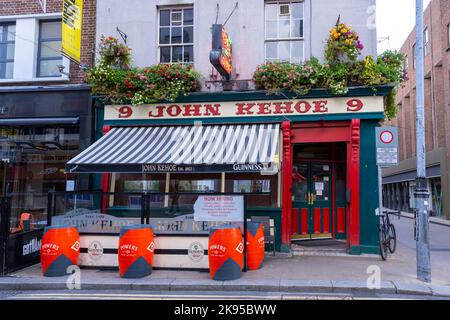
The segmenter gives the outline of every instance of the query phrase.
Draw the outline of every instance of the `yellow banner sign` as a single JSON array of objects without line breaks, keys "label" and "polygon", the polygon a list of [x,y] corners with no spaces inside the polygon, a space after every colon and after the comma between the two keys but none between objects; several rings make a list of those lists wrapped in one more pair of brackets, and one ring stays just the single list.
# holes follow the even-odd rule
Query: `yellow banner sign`
[{"label": "yellow banner sign", "polygon": [[83,9],[83,0],[63,0],[62,30],[62,54],[75,61],[80,62],[81,38],[82,15]]}]

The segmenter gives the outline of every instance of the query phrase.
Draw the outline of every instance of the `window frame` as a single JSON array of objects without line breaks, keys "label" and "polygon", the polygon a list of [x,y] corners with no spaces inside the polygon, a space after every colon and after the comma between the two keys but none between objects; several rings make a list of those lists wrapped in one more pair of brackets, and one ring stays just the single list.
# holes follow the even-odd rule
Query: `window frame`
[{"label": "window frame", "polygon": [[[5,79],[13,79],[14,77],[14,68],[15,60],[13,55],[13,59],[8,59],[7,57],[8,45],[13,44],[14,46],[14,55],[15,53],[15,31],[14,34],[14,40],[8,40],[9,27],[12,26],[16,26],[15,22],[9,21],[11,22],[0,22],[0,26],[2,26],[3,27],[2,34],[0,34],[0,79],[4,80]],[[6,75],[6,64],[7,64],[12,62],[13,66],[13,73],[11,77],[12,78],[7,78]],[[5,32],[5,26],[7,27]],[[5,39],[5,41],[2,40]]]},{"label": "window frame", "polygon": [[37,56],[36,77],[39,78],[60,78],[64,75],[61,73],[58,75],[42,75],[40,74],[41,70],[40,65],[42,61],[52,61],[61,60],[61,66],[63,63],[63,59],[62,50],[60,53],[60,57],[56,58],[56,56],[43,58],[41,55],[41,46],[42,42],[44,42],[61,41],[61,45],[62,45],[62,36],[61,34],[61,38],[46,38],[42,39],[42,24],[47,23],[55,22],[59,22],[63,23],[61,19],[51,19],[49,20],[41,20],[39,21],[38,48]]},{"label": "window frame", "polygon": [[[302,45],[301,62],[305,61],[306,50],[305,45],[305,1],[301,0],[292,0],[290,1],[286,0],[282,0],[276,1],[273,0],[269,1],[265,1],[264,4],[264,59],[266,62],[271,61],[277,61],[281,62],[278,53],[276,59],[267,59],[267,44],[270,43],[291,42],[300,42]],[[301,20],[302,34],[298,37],[291,37],[293,36],[285,37],[278,37],[279,33],[279,24],[280,18],[279,9],[280,5],[292,4],[293,3],[298,3],[302,5],[302,15],[301,19],[293,19],[291,14],[288,20],[291,22],[297,20]],[[268,4],[278,4],[277,25],[277,38],[267,38],[267,8],[266,10]],[[290,48],[289,57],[289,62],[292,62],[292,53]]]},{"label": "window frame", "polygon": [[450,22],[447,26],[447,31],[448,45],[450,49]]},{"label": "window frame", "polygon": [[424,56],[427,56],[430,52],[429,43],[430,45],[429,32],[428,27],[426,27],[423,32],[424,44]]},{"label": "window frame", "polygon": [[[194,57],[194,38],[195,32],[194,9],[194,5],[182,5],[180,6],[159,6],[157,9],[157,62],[164,64],[189,64],[193,65],[195,60]],[[182,11],[181,24],[178,26],[181,27],[181,31],[182,39],[180,43],[174,44],[171,43],[167,44],[160,44],[160,33],[161,27],[169,28],[169,36],[170,42],[172,37],[172,30],[174,26],[172,24],[172,11]],[[172,47],[176,47],[178,46],[182,47],[182,56],[184,61],[184,47],[188,46],[192,46],[192,61],[187,62],[183,61],[179,62],[172,62]],[[193,41],[184,43],[183,40],[183,27],[192,27]],[[170,62],[161,62],[161,48],[166,47],[171,48],[170,58]],[[170,26],[161,26],[161,11],[170,11]],[[184,9],[192,9],[192,25],[190,24],[184,25]]]}]

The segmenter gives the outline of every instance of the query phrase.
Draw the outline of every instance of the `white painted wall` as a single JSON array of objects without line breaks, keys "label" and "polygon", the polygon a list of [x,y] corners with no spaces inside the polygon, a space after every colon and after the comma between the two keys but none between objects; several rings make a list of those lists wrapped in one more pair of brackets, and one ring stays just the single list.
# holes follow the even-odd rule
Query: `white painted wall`
[{"label": "white painted wall", "polygon": [[[264,0],[126,0],[97,0],[97,42],[102,34],[106,36],[111,35],[120,38],[116,26],[128,35],[128,45],[132,48],[134,65],[142,67],[158,63],[158,49],[157,45],[158,31],[158,6],[193,4],[194,12],[194,67],[204,76],[205,80],[209,79],[213,69],[209,61],[209,53],[211,46],[211,35],[210,28],[216,18],[216,7],[218,2],[220,7],[218,18],[218,23],[223,23],[231,12],[236,2],[238,2],[238,8],[227,23],[226,28],[233,42],[234,66],[237,80],[251,79],[254,71],[258,65],[264,63]],[[365,47],[363,55],[376,55],[376,30],[368,27],[372,15],[371,6],[375,6],[375,0],[348,0],[344,1],[328,0],[305,0],[305,48],[306,60],[313,56],[323,59],[323,51],[329,31],[335,24],[339,14],[341,14],[341,21],[350,25],[358,32]]]},{"label": "white painted wall", "polygon": [[[56,81],[67,81],[69,76],[63,75],[59,78],[52,77],[50,78],[36,78],[37,66],[38,43],[39,33],[39,19],[50,19],[61,18],[61,13],[51,14],[26,15],[20,16],[4,16],[0,17],[0,22],[15,22],[16,26],[15,48],[14,59],[14,66],[13,79],[0,79],[0,83],[29,82]],[[68,72],[70,68],[70,62],[68,58],[63,58],[64,72]]]}]

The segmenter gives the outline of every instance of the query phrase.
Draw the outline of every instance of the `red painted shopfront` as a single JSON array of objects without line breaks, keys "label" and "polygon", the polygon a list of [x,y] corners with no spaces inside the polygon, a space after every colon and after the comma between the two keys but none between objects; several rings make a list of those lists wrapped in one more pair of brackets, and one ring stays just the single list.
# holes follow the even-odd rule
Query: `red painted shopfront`
[{"label": "red painted shopfront", "polygon": [[[131,127],[145,133],[149,127],[158,127],[162,130],[177,128],[188,131],[195,126],[200,126],[211,135],[223,130],[243,130],[236,139],[243,142],[238,144],[242,154],[262,150],[259,144],[250,145],[251,136],[247,136],[246,132],[257,132],[256,126],[277,128],[272,150],[277,150],[270,157],[269,164],[273,171],[268,174],[261,171],[242,171],[243,167],[256,168],[260,163],[234,162],[225,157],[219,157],[219,162],[209,163],[201,159],[176,165],[169,161],[164,162],[120,163],[111,158],[105,163],[73,163],[69,170],[84,172],[103,173],[96,186],[106,191],[117,190],[127,192],[127,186],[137,185],[138,180],[152,180],[158,192],[169,192],[176,181],[189,181],[191,186],[208,183],[208,190],[216,192],[250,192],[246,215],[248,219],[255,216],[269,216],[275,228],[276,248],[283,251],[290,250],[291,244],[306,240],[327,239],[344,240],[350,254],[373,253],[378,252],[377,219],[375,213],[378,203],[375,137],[375,129],[383,118],[383,97],[392,87],[378,87],[376,92],[368,88],[351,88],[346,96],[337,97],[324,90],[314,89],[307,95],[300,98],[290,94],[283,96],[270,96],[260,91],[214,93],[195,93],[171,103],[138,106],[126,105],[98,105],[97,128],[103,128],[103,136],[120,134],[119,129],[126,131]],[[164,170],[148,172],[143,168],[156,167],[167,168],[181,166],[193,168],[192,173]],[[200,149],[208,149],[209,137],[201,140],[201,147],[194,141],[185,144],[201,156]],[[161,217],[168,224],[179,217]],[[170,208],[171,204],[167,201],[162,206]]]},{"label": "red painted shopfront", "polygon": [[[282,173],[283,177],[282,192],[283,196],[282,217],[282,243],[290,243],[292,238],[305,239],[307,235],[335,238],[338,233],[346,235],[347,247],[359,246],[360,242],[359,238],[360,228],[359,178],[360,154],[360,119],[355,119],[347,121],[322,121],[307,123],[294,123],[286,121],[282,123],[283,149],[283,161]],[[329,157],[317,163],[330,163],[323,166],[329,167],[330,173],[325,182],[329,181],[331,186],[327,189],[331,204],[327,207],[316,207],[310,215],[307,208],[293,208],[293,194],[292,189],[295,176],[299,172],[294,172],[294,147],[301,145],[328,145],[335,146],[339,144],[344,145],[345,154],[340,153],[338,157]],[[346,172],[345,195],[345,200],[338,205],[336,199],[336,192],[341,190],[336,189],[336,163],[343,164],[341,172]],[[308,229],[308,220],[312,220],[313,227]],[[317,196],[308,194],[308,204],[311,204],[310,197]],[[324,189],[315,190],[316,194]]]}]

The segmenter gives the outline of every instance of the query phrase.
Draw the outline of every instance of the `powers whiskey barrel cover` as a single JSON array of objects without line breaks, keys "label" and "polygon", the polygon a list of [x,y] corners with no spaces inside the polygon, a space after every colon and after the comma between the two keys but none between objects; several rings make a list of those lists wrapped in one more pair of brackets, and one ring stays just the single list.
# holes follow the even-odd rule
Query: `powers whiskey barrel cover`
[{"label": "powers whiskey barrel cover", "polygon": [[210,234],[208,248],[208,253],[210,269],[210,275],[213,280],[231,280],[240,278],[242,271],[244,258],[243,254],[244,248],[243,239],[240,228],[235,226],[225,225],[227,226],[212,227],[210,230]]},{"label": "powers whiskey barrel cover", "polygon": [[152,272],[155,244],[153,231],[149,225],[133,225],[131,226],[126,226],[121,228],[120,234],[118,255],[120,276],[126,278],[138,278],[150,275]]},{"label": "powers whiskey barrel cover", "polygon": [[46,228],[43,235],[40,254],[42,271],[44,276],[50,277],[67,275],[68,267],[73,265],[77,265],[80,250],[79,233],[75,227],[59,226],[51,226]]},{"label": "powers whiskey barrel cover", "polygon": [[252,222],[247,222],[247,231],[246,240],[247,244],[246,251],[246,258],[247,268],[250,270],[256,270],[262,267],[264,256],[265,246],[264,231],[262,223]]}]

